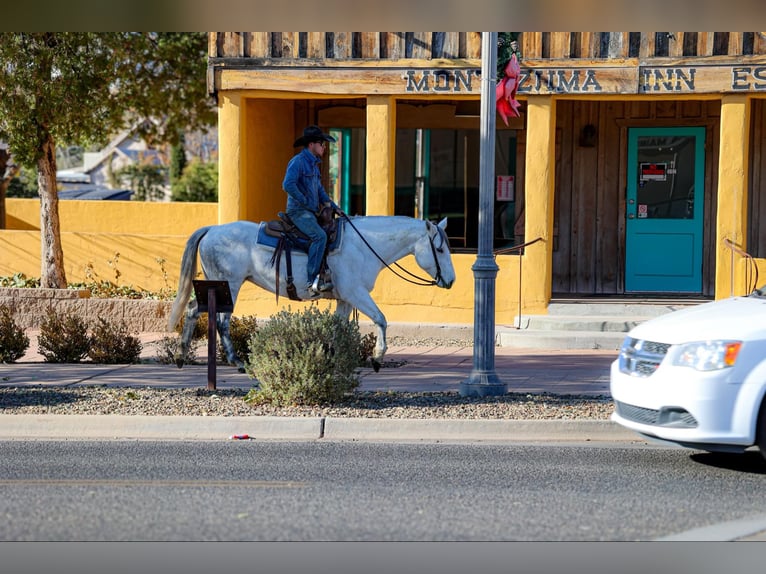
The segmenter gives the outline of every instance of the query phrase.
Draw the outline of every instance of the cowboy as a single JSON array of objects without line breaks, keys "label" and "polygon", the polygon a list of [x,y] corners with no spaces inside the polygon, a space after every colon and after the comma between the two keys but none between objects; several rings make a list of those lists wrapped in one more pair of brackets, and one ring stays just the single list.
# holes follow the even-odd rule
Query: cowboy
[{"label": "cowboy", "polygon": [[333,202],[324,189],[321,182],[320,165],[328,142],[336,142],[335,137],[324,133],[316,124],[305,128],[302,136],[295,141],[293,147],[304,148],[292,158],[288,164],[282,186],[288,195],[286,213],[296,226],[310,238],[307,266],[307,290],[312,297],[318,297],[321,291],[329,291],[333,289],[332,283],[320,277],[320,268],[327,242],[327,235],[318,222],[317,218],[323,207],[330,206],[336,213],[342,213],[337,205]]}]

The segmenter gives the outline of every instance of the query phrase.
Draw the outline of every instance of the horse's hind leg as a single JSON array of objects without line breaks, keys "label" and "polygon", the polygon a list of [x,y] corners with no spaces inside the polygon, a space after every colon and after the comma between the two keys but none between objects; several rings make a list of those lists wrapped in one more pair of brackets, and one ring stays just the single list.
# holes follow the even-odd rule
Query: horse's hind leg
[{"label": "horse's hind leg", "polygon": [[230,328],[231,313],[217,313],[216,324],[221,343],[226,354],[229,363],[237,367],[240,371],[244,372],[244,363],[237,355],[231,339]]},{"label": "horse's hind leg", "polygon": [[180,350],[175,354],[175,362],[179,370],[184,365],[185,361],[199,316],[197,303],[196,299],[192,299],[189,303],[187,307],[181,338]]}]

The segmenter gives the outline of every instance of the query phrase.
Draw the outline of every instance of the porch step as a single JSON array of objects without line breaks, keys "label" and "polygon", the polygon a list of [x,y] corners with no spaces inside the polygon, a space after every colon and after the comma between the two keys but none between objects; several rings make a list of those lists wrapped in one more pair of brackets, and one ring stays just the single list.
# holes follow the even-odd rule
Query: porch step
[{"label": "porch step", "polygon": [[651,318],[704,302],[703,300],[633,301],[616,302],[604,301],[583,301],[556,301],[549,304],[547,315],[527,315],[517,316],[513,325],[497,327],[496,332],[496,344],[503,347],[560,350],[592,349],[619,350],[626,333],[639,324]]},{"label": "porch step", "polygon": [[517,329],[505,327],[496,329],[496,345],[503,347],[525,349],[565,350],[584,350],[588,349],[619,350],[624,339],[625,333],[615,332],[577,331],[571,330],[563,331]]}]

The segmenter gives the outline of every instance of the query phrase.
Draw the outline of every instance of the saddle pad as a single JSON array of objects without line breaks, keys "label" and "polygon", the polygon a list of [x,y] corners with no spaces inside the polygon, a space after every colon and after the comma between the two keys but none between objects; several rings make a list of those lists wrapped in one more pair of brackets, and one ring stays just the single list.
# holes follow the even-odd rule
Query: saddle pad
[{"label": "saddle pad", "polygon": [[[265,234],[266,226],[265,222],[261,222],[258,229],[257,243],[263,245],[273,248],[277,247],[279,240],[279,238]],[[339,248],[345,224],[345,220],[339,220],[338,222],[336,235],[334,240],[328,246],[328,252],[332,252]],[[308,242],[304,241],[293,242],[292,249],[307,252],[308,248]]]}]

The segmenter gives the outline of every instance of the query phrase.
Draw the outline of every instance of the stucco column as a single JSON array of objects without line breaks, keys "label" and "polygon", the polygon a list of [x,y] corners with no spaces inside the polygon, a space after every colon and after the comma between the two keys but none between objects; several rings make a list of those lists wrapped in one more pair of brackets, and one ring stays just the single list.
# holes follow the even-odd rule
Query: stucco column
[{"label": "stucco column", "polygon": [[395,179],[396,104],[395,99],[389,96],[367,96],[366,151],[366,215],[394,215]]},{"label": "stucco column", "polygon": [[[720,128],[719,170],[717,196],[715,298],[719,299],[742,294],[736,292],[737,278],[732,286],[732,250],[725,245],[724,240],[728,239],[743,250],[747,251],[747,219],[750,123],[751,101],[747,95],[737,94],[722,96]],[[736,263],[741,257],[735,253],[735,275],[738,268]]]},{"label": "stucco column", "polygon": [[525,242],[533,241],[540,236],[543,240],[525,248],[523,259],[523,306],[530,312],[538,312],[546,309],[551,297],[554,204],[556,103],[552,96],[529,96],[527,103],[527,136],[524,190],[525,198]]},{"label": "stucco column", "polygon": [[243,218],[242,209],[243,201],[241,180],[242,176],[241,167],[243,123],[242,100],[241,95],[237,92],[219,92],[218,115],[219,172],[218,195],[218,223],[226,223]]}]

